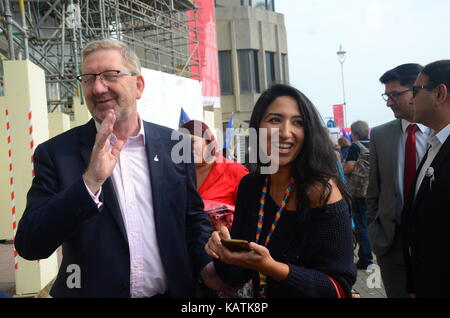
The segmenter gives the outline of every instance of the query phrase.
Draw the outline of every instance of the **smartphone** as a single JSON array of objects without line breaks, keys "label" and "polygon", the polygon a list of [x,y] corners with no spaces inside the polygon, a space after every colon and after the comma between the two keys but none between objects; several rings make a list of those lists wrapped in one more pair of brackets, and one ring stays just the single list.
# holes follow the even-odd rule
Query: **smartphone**
[{"label": "smartphone", "polygon": [[221,243],[228,249],[231,251],[235,252],[244,251],[250,251],[249,242],[245,240],[233,239],[221,239]]}]

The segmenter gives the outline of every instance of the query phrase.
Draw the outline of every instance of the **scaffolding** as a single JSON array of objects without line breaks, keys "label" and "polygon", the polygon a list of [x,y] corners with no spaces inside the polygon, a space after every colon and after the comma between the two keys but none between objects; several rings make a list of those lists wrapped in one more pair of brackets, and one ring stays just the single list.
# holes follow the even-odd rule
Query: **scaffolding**
[{"label": "scaffolding", "polygon": [[[77,0],[54,0],[50,1],[40,0],[0,0],[0,59],[28,59],[45,70],[49,113],[56,109],[70,114],[73,95],[82,97],[81,88],[75,77],[80,74],[81,50],[88,41],[105,38],[115,38],[127,43],[135,49],[143,67],[168,73],[198,79],[200,75],[194,73],[199,63],[197,52],[198,38],[194,20],[189,21],[189,17],[195,16],[195,5],[193,0]],[[193,14],[188,14],[190,10]]]}]

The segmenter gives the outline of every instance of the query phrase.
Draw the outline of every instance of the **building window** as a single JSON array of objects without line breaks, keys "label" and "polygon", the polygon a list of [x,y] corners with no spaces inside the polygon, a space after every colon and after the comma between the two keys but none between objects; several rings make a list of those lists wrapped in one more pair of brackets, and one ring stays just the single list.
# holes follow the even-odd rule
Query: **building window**
[{"label": "building window", "polygon": [[265,11],[266,7],[266,0],[253,0],[252,6],[256,8],[264,9]]},{"label": "building window", "polygon": [[241,0],[241,5],[245,5],[250,6],[257,8],[264,9],[264,10],[275,11],[274,4],[274,0]]},{"label": "building window", "polygon": [[229,51],[219,51],[219,74],[220,78],[221,94],[224,95],[229,95],[233,94],[232,76],[231,63],[231,52]]},{"label": "building window", "polygon": [[[224,7],[224,5],[216,2],[219,2],[216,0],[214,0],[214,3],[215,7]],[[220,2],[222,2],[221,0]]]},{"label": "building window", "polygon": [[275,67],[274,63],[275,59],[275,53],[271,52],[265,52],[266,66],[266,71],[267,87],[269,87],[273,84],[274,84],[276,80],[275,71]]},{"label": "building window", "polygon": [[284,84],[288,84],[287,75],[287,54],[281,54],[281,79]]},{"label": "building window", "polygon": [[240,91],[244,93],[260,93],[259,82],[258,57],[258,51],[254,50],[238,50],[238,59],[239,75]]}]

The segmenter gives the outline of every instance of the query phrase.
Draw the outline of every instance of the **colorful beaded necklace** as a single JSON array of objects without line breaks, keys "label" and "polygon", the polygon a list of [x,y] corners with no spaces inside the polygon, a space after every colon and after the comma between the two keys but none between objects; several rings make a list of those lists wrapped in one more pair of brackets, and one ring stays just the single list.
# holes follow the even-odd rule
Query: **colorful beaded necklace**
[{"label": "colorful beaded necklace", "polygon": [[[267,247],[268,244],[276,227],[281,216],[282,212],[286,205],[288,201],[290,193],[295,182],[293,177],[291,177],[282,200],[281,205],[276,213],[275,217],[263,246]],[[267,192],[269,180],[269,177],[266,177],[264,185],[262,191],[260,199],[260,203],[259,216],[257,226],[256,238],[256,242],[258,245],[261,233],[264,220],[264,209]],[[265,298],[265,292],[267,285],[267,275],[263,273],[259,272],[260,290],[258,296],[261,298]]]}]

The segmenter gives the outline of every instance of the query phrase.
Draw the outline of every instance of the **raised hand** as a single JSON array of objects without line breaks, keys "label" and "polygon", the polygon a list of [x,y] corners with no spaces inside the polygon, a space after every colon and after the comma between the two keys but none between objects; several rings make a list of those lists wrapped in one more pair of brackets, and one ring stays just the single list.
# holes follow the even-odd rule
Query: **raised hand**
[{"label": "raised hand", "polygon": [[102,185],[112,173],[119,158],[120,152],[125,142],[125,140],[118,139],[112,148],[110,144],[110,140],[116,118],[114,111],[110,110],[106,115],[96,136],[95,143],[93,147],[89,164],[87,169],[83,176],[83,180],[91,191],[95,194],[99,191]]}]

